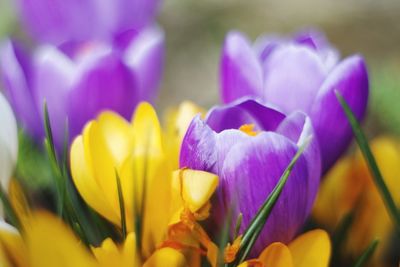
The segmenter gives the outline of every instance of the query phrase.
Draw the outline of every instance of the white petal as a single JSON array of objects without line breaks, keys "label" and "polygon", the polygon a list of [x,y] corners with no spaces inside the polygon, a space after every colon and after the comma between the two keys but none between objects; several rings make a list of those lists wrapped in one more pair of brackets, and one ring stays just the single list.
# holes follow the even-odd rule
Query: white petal
[{"label": "white petal", "polygon": [[15,118],[11,108],[4,96],[0,92],[0,182],[4,189],[7,190],[10,177],[12,174],[17,160],[18,146],[18,140],[16,119]]}]

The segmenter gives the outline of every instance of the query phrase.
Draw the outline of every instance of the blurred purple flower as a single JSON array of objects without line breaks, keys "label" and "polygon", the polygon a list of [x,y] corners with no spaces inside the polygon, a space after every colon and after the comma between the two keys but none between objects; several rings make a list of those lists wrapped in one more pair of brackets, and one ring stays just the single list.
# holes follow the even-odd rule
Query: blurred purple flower
[{"label": "blurred purple flower", "polygon": [[327,41],[322,33],[312,31],[301,33],[289,40],[271,36],[260,36],[253,46],[245,36],[239,32],[231,32],[227,35],[222,53],[221,66],[221,96],[224,103],[228,103],[243,96],[250,96],[259,97],[262,101],[278,108],[283,112],[288,113],[297,110],[301,110],[310,116],[321,148],[323,171],[327,170],[345,150],[351,141],[352,134],[350,126],[334,94],[334,90],[338,90],[350,105],[358,119],[362,119],[365,113],[368,99],[368,76],[366,66],[362,57],[358,55],[351,56],[339,62],[339,54]]},{"label": "blurred purple flower", "polygon": [[[221,225],[229,207],[233,212],[234,221],[241,211],[243,215],[242,233],[277,183],[290,161],[307,137],[314,134],[310,119],[303,113],[299,111],[287,116],[254,100],[248,99],[241,99],[229,105],[212,109],[204,121],[198,116],[193,119],[184,138],[181,148],[180,161],[180,166],[212,172],[220,176],[220,183],[213,208],[213,213],[217,222]],[[311,210],[319,184],[321,172],[321,162],[318,141],[314,137],[296,164],[283,191],[266,224],[253,252],[255,256],[269,244],[276,241],[289,242],[294,236],[305,221]]]},{"label": "blurred purple flower", "polygon": [[164,55],[164,34],[162,30],[156,27],[149,27],[140,32],[127,32],[120,36],[112,43],[99,42],[83,43],[69,43],[59,47],[48,45],[39,46],[31,56],[27,55],[16,42],[8,41],[4,42],[0,50],[0,66],[2,79],[8,96],[17,116],[24,127],[39,141],[43,138],[44,132],[42,108],[44,99],[47,103],[56,144],[60,149],[63,140],[66,118],[68,118],[70,139],[74,138],[80,132],[87,121],[94,118],[101,111],[107,109],[114,110],[129,119],[137,103],[141,101],[153,101],[157,93],[162,74]]},{"label": "blurred purple flower", "polygon": [[152,22],[158,10],[160,4],[160,0],[16,0],[16,6],[19,11],[22,20],[34,38],[39,40],[56,44],[60,44],[66,41],[82,41],[90,39],[108,38],[113,35],[127,30],[134,29],[138,30]]}]

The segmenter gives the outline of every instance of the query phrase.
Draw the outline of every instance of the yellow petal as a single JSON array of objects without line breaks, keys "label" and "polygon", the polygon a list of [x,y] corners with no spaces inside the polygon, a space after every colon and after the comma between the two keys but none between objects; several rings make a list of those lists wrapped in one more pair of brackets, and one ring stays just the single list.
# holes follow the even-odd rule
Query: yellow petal
[{"label": "yellow petal", "polygon": [[147,103],[142,103],[138,105],[132,120],[133,136],[133,171],[135,207],[136,214],[143,217],[142,247],[144,256],[147,257],[162,240],[166,233],[170,209],[170,170],[165,157],[163,148],[161,127],[156,113],[152,106]]},{"label": "yellow petal", "polygon": [[[340,221],[342,217],[353,209],[358,200],[360,193],[365,189],[365,182],[355,174],[353,157],[349,156],[350,157],[345,157],[339,160],[337,164],[327,173],[322,182],[318,193],[316,202],[313,209],[313,215],[317,221],[330,229],[334,229]],[[331,209],[331,208],[334,204],[335,209]]]},{"label": "yellow petal", "polygon": [[153,178],[160,173],[164,159],[161,131],[160,125],[155,111],[150,104],[144,102],[139,104],[135,112],[132,120],[133,138],[133,149],[134,159],[133,164],[135,183],[136,210],[141,212],[143,195],[143,188],[147,187]]},{"label": "yellow petal", "polygon": [[277,242],[270,245],[261,253],[258,260],[264,264],[264,266],[283,267],[289,267],[293,266],[292,254],[287,246],[281,243]]},{"label": "yellow petal", "polygon": [[149,256],[152,251],[163,241],[167,233],[168,224],[171,214],[170,205],[171,207],[171,172],[168,168],[168,165],[163,165],[165,166],[160,168],[160,172],[149,182],[146,194],[145,209],[143,224],[143,252],[145,256]]},{"label": "yellow petal", "polygon": [[313,230],[301,235],[289,244],[289,249],[292,254],[293,261],[294,267],[307,267],[311,266],[316,267],[327,267],[329,263],[330,256],[331,250],[331,245],[330,240],[328,235],[325,231],[317,229],[319,230]]},{"label": "yellow petal", "polygon": [[97,120],[105,139],[105,141],[114,159],[118,166],[122,164],[131,152],[132,150],[132,130],[130,124],[126,120],[116,113],[107,111],[103,112],[99,115]]},{"label": "yellow petal", "polygon": [[218,185],[218,176],[214,174],[202,171],[186,169],[181,171],[182,179],[182,195],[184,200],[192,212],[195,212],[204,206],[210,199],[212,195],[215,191]]},{"label": "yellow petal", "polygon": [[102,193],[114,210],[114,218],[109,218],[112,222],[120,220],[119,211],[119,203],[118,198],[116,176],[117,164],[106,144],[106,142],[98,122],[93,121],[85,127],[83,134],[83,142],[88,164],[93,167],[93,173]]},{"label": "yellow petal", "polygon": [[28,264],[27,251],[22,239],[20,235],[15,228],[3,221],[0,221],[0,250],[3,252],[2,259],[0,259],[0,266],[3,266],[2,263],[7,264],[14,263],[19,267],[29,266]]},{"label": "yellow petal", "polygon": [[195,116],[200,113],[205,113],[205,111],[200,107],[189,101],[184,101],[177,108],[168,111],[165,119],[166,123],[166,143],[168,154],[170,157],[169,163],[170,162],[173,169],[179,168],[179,154],[181,143],[188,127],[190,123]]},{"label": "yellow petal", "polygon": [[[392,223],[390,217],[387,212],[384,204],[374,183],[368,168],[360,152],[356,154],[356,163],[354,167],[357,171],[357,176],[359,180],[363,179],[365,187],[360,196],[361,200],[359,204],[358,210],[351,229],[352,237],[348,241],[346,251],[354,255],[359,255],[370,242],[373,238],[378,238],[382,244],[377,249],[371,261],[376,261],[381,258],[388,243],[392,237]],[[371,141],[371,148],[383,177],[395,201],[400,205],[400,190],[398,184],[398,178],[400,175],[400,170],[398,167],[400,163],[400,152],[399,141],[393,138],[382,136]]]},{"label": "yellow petal", "polygon": [[128,235],[122,247],[121,248],[117,247],[117,246],[111,238],[108,238],[102,242],[101,246],[96,248],[92,248],[92,251],[100,265],[104,267],[114,266],[125,267],[132,267],[140,265],[136,254],[136,243],[135,234],[131,232]]},{"label": "yellow petal", "polygon": [[22,188],[18,181],[15,179],[11,179],[8,190],[9,198],[11,204],[18,218],[22,225],[22,226],[26,225],[27,222],[31,214],[30,213],[29,206]]},{"label": "yellow petal", "polygon": [[134,149],[137,154],[146,154],[159,155],[163,154],[162,143],[161,129],[159,121],[156,113],[153,107],[149,103],[143,102],[138,105],[136,110],[132,119],[132,124],[134,136],[133,141]]},{"label": "yellow petal", "polygon": [[187,266],[186,260],[183,254],[180,252],[174,249],[170,248],[162,248],[158,250],[144,263],[143,267],[180,267]]},{"label": "yellow petal", "polygon": [[[73,142],[71,146],[70,155],[70,162],[72,178],[76,187],[80,194],[87,204],[103,216],[107,218],[115,218],[114,212],[111,207],[107,200],[104,196],[101,188],[94,176],[90,162],[86,156],[85,149],[82,136],[78,136]],[[116,220],[114,223],[118,223]]]},{"label": "yellow petal", "polygon": [[[385,181],[389,189],[397,204],[400,204],[400,186],[398,186],[399,179],[400,175],[400,168],[398,167],[400,163],[400,143],[396,140],[392,138],[384,137],[374,139],[371,143],[371,147]],[[371,181],[373,179],[368,179]]]},{"label": "yellow petal", "polygon": [[105,267],[114,265],[116,266],[120,266],[121,264],[121,257],[118,249],[114,242],[113,242],[111,238],[107,238],[102,242],[101,246],[96,248],[92,248],[93,253],[100,265]]},{"label": "yellow petal", "polygon": [[122,250],[122,255],[124,264],[123,266],[129,267],[136,266],[140,266],[140,258],[137,252],[136,247],[136,238],[135,234],[132,232],[127,235]]},{"label": "yellow petal", "polygon": [[26,231],[26,237],[27,247],[29,248],[30,266],[35,267],[52,267],[56,266],[61,267],[68,267],[73,266],[77,267],[96,266],[96,262],[91,256],[89,252],[81,245],[79,240],[75,237],[73,232],[63,224],[61,220],[47,213],[42,212],[36,214],[30,222],[30,227]]}]

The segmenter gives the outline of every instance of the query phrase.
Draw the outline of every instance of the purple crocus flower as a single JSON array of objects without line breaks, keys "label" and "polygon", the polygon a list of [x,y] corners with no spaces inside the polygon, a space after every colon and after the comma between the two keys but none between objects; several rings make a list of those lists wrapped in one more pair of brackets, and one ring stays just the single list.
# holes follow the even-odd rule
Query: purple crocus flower
[{"label": "purple crocus flower", "polygon": [[[251,99],[241,99],[229,105],[213,108],[208,114],[204,121],[198,116],[193,119],[183,140],[180,157],[180,166],[195,169],[208,171],[219,175],[220,183],[213,208],[214,219],[222,225],[228,209],[232,208],[233,222],[241,212],[243,217],[241,228],[242,233],[273,189],[296,152],[309,136],[313,136],[313,130],[310,119],[303,113],[298,111],[286,116],[282,113]],[[262,232],[253,252],[255,256],[269,244],[276,241],[289,242],[295,235],[305,221],[311,210],[318,188],[321,172],[321,162],[318,142],[313,137],[311,142],[298,160],[281,195],[276,204]]]},{"label": "purple crocus flower", "polygon": [[221,66],[221,96],[224,103],[228,103],[243,96],[250,96],[259,97],[262,101],[278,108],[283,112],[289,113],[295,110],[301,110],[310,116],[321,148],[323,169],[325,172],[345,150],[350,143],[352,135],[350,126],[335,96],[334,90],[338,90],[344,97],[351,107],[358,119],[362,119],[365,113],[368,99],[368,77],[365,63],[362,57],[358,55],[351,56],[339,62],[339,56],[337,51],[331,47],[322,34],[317,32],[307,32],[301,33],[289,40],[270,36],[260,36],[253,46],[241,32],[231,32],[227,35],[222,53]]},{"label": "purple crocus flower", "polygon": [[138,30],[152,22],[158,10],[160,0],[54,0],[16,0],[16,6],[19,11],[22,20],[34,38],[43,41],[49,42],[55,44],[60,44],[66,41],[82,41],[92,39],[107,38],[121,32],[132,29]]},{"label": "purple crocus flower", "polygon": [[1,73],[6,91],[14,110],[23,126],[38,140],[42,140],[44,134],[43,119],[43,100],[47,101],[48,108],[56,145],[60,148],[63,140],[66,118],[68,118],[70,138],[74,137],[80,132],[87,121],[94,118],[99,112],[105,109],[112,109],[129,119],[137,103],[141,101],[148,101],[152,102],[157,94],[159,84],[162,74],[164,54],[164,32],[157,27],[151,27],[139,32],[127,32],[120,36],[112,43],[97,42],[85,43],[70,43],[59,46],[44,45],[40,46],[30,55],[26,54],[17,43],[7,40],[0,48],[0,63]]}]

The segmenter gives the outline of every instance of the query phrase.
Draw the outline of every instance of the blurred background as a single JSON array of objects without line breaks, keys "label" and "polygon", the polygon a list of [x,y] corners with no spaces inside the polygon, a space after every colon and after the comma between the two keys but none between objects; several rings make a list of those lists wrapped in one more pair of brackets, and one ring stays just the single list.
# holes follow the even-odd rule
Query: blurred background
[{"label": "blurred background", "polygon": [[[299,0],[295,1],[285,0],[276,1],[270,0],[253,0],[249,1],[231,0],[165,0],[160,12],[159,23],[165,28],[167,44],[167,54],[164,78],[157,105],[159,110],[163,110],[168,106],[177,104],[185,99],[192,100],[207,108],[219,102],[218,85],[220,50],[226,33],[232,29],[243,31],[253,40],[261,33],[276,33],[289,35],[302,28],[315,27],[325,32],[329,40],[341,51],[342,57],[355,53],[363,54],[368,62],[372,88],[369,117],[366,124],[371,135],[382,131],[390,133],[400,134],[400,105],[396,102],[400,101],[400,0],[341,0],[337,1],[327,0]],[[0,0],[0,39],[8,35],[20,35],[20,28],[12,4],[12,0]]]},{"label": "blurred background", "polygon": [[216,104],[219,98],[218,85],[220,50],[226,33],[232,29],[237,29],[246,33],[253,40],[261,33],[269,33],[290,34],[302,28],[315,27],[324,31],[331,42],[340,50],[343,57],[356,53],[362,54],[368,62],[372,89],[369,114],[367,126],[371,135],[379,131],[400,134],[400,74],[400,1],[396,0],[341,0],[337,1],[327,0],[299,0],[295,1],[285,0],[276,1],[270,0],[253,0],[249,1],[229,0],[166,0],[161,13],[160,22],[166,30],[167,48],[166,70],[159,102],[161,108],[171,104],[176,104],[185,99],[193,100],[197,103],[206,107]]}]

